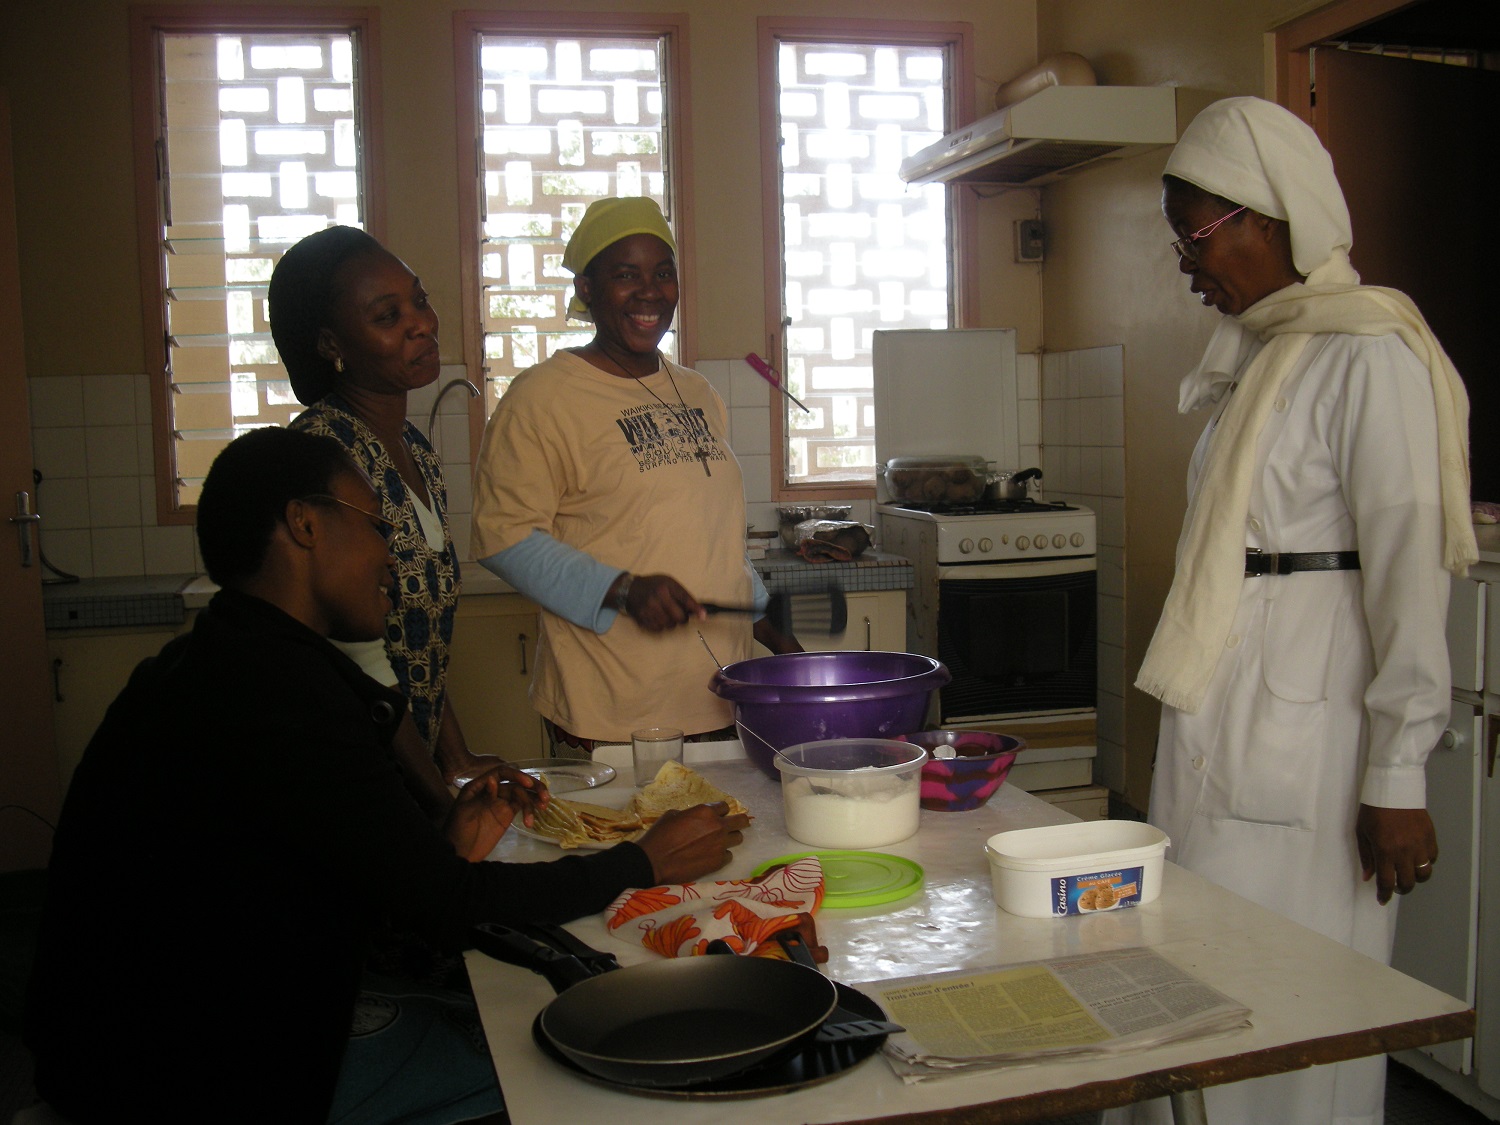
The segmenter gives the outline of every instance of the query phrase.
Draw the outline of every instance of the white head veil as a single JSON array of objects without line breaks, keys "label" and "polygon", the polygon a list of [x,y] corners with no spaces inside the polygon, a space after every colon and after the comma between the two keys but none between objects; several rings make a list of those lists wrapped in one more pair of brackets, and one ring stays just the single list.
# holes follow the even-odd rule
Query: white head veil
[{"label": "white head veil", "polygon": [[1210,104],[1188,125],[1168,161],[1164,172],[1266,215],[1289,223],[1294,265],[1304,278],[1326,262],[1336,249],[1348,253],[1353,243],[1349,213],[1329,155],[1311,128],[1288,110],[1256,97],[1233,97]]},{"label": "white head veil", "polygon": [[[1469,515],[1467,398],[1457,373],[1411,300],[1393,290],[1361,286],[1347,255],[1353,238],[1348,211],[1328,154],[1309,127],[1285,109],[1254,97],[1236,97],[1211,104],[1186,128],[1164,172],[1288,224],[1294,266],[1306,280],[1267,295],[1239,314],[1222,318],[1197,369],[1184,378],[1179,407],[1184,411],[1220,400],[1237,377],[1239,388],[1219,419],[1179,541],[1175,576],[1136,685],[1170,705],[1189,712],[1198,710],[1227,642],[1244,579],[1245,527],[1256,464],[1256,445],[1284,382],[1310,337],[1317,334],[1398,335],[1431,374],[1437,425],[1446,567],[1461,576],[1478,556]],[[1265,346],[1246,363],[1257,337]]]}]

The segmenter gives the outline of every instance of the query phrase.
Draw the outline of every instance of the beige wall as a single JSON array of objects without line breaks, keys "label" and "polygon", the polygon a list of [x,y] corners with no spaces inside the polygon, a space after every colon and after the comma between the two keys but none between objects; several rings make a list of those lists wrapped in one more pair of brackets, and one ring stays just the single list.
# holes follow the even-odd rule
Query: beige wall
[{"label": "beige wall", "polygon": [[[1050,351],[1114,344],[1124,344],[1125,544],[1125,673],[1133,683],[1171,578],[1174,549],[1185,506],[1185,469],[1204,418],[1176,414],[1178,379],[1195,364],[1220,314],[1197,305],[1168,245],[1170,233],[1160,214],[1160,175],[1167,153],[1149,154],[1080,175],[1048,189],[1043,200],[1049,243],[1044,290],[1044,341]],[[1069,49],[1092,60],[1101,83],[1119,85],[1179,84],[1219,93],[1268,95],[1263,34],[1311,5],[1284,0],[1237,0],[1232,4],[1205,4],[1184,0],[1132,0],[1126,20],[1118,0],[1043,0],[1038,6],[1038,54]],[[1146,809],[1159,708],[1155,701],[1130,687],[1125,694],[1125,799],[1137,809]]]}]

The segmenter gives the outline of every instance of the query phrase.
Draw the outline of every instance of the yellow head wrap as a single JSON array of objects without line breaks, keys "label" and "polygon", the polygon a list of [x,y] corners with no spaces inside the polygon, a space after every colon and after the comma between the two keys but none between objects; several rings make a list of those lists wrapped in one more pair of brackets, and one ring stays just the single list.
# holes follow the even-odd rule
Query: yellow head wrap
[{"label": "yellow head wrap", "polygon": [[[654,200],[644,197],[599,199],[589,206],[565,248],[561,265],[577,277],[600,252],[622,239],[637,234],[652,234],[661,239],[675,254],[677,250],[675,240],[659,207]],[[567,316],[572,319],[587,321],[593,320],[587,307],[578,299],[576,287],[567,307]]]}]

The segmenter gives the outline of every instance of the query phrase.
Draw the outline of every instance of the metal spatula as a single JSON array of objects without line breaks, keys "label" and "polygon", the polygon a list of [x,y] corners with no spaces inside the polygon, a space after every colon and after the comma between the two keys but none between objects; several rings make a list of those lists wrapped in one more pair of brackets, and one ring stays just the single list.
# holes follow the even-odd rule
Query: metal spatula
[{"label": "metal spatula", "polygon": [[[778,593],[771,596],[765,613],[774,628],[785,635],[835,635],[843,633],[847,626],[847,601],[841,588],[831,585],[822,591],[805,593]],[[709,613],[756,614],[754,607],[702,603]]]}]

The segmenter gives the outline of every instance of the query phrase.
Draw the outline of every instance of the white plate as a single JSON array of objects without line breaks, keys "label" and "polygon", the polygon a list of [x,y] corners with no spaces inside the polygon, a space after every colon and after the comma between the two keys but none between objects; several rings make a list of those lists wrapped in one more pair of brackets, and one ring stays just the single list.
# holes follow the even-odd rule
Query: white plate
[{"label": "white plate", "polygon": [[[615,844],[596,841],[586,841],[571,849],[563,849],[556,839],[536,832],[528,828],[518,819],[512,822],[511,829],[522,836],[557,847],[561,850],[570,851],[601,851],[610,849]],[[580,799],[587,798],[585,802],[616,809],[623,808],[637,791],[629,786],[596,793],[580,794]],[[577,763],[584,766],[590,763]],[[605,765],[604,769],[611,769]]]},{"label": "white plate", "polygon": [[[597,761],[554,758],[539,758],[510,762],[512,766],[545,782],[552,793],[557,794],[605,786],[616,777],[616,770],[610,765]],[[460,787],[469,779],[461,779],[455,783]]]}]

